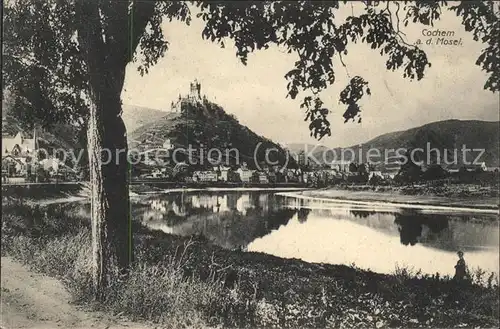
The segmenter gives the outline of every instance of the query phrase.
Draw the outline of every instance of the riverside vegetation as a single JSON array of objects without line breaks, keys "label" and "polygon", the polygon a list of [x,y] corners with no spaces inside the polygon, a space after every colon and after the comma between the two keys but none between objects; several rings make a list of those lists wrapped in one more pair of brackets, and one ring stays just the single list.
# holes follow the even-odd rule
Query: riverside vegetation
[{"label": "riverside vegetation", "polygon": [[77,205],[63,204],[40,207],[4,199],[2,215],[2,256],[10,256],[28,265],[31,269],[60,278],[78,302],[89,307],[125,315],[133,320],[150,321],[167,328],[278,327],[288,328],[421,327],[499,327],[498,278],[478,270],[472,276],[472,281],[458,285],[448,277],[423,275],[408,269],[397,269],[392,275],[378,274],[352,266],[313,264],[293,259],[284,259],[259,253],[226,250],[211,244],[201,236],[185,238],[149,229],[134,221],[136,258],[128,274],[112,273],[111,286],[107,289],[104,302],[99,304],[92,301],[90,221]]}]

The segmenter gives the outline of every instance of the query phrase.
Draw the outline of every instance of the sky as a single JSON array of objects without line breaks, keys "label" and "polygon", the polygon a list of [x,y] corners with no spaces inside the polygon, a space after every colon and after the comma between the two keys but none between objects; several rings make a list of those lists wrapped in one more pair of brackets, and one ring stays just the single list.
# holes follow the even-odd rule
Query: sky
[{"label": "sky", "polygon": [[[482,89],[488,76],[475,62],[484,45],[472,39],[472,34],[466,31],[454,13],[445,10],[441,19],[432,28],[411,24],[406,28],[401,27],[407,42],[413,45],[419,38],[423,43],[422,47],[432,65],[421,81],[412,81],[403,78],[403,71],[390,72],[386,70],[384,58],[365,44],[351,44],[348,48],[349,53],[343,56],[347,71],[341,64],[338,58],[333,59],[337,82],[322,93],[322,99],[331,111],[329,117],[333,135],[324,137],[319,143],[331,147],[349,146],[365,142],[384,133],[412,128],[431,122],[450,119],[499,121],[499,95]],[[193,14],[193,20],[190,26],[176,21],[162,23],[163,34],[169,42],[169,48],[164,57],[142,78],[137,70],[137,64],[131,63],[127,68],[122,101],[127,104],[169,111],[171,102],[188,93],[190,82],[197,78],[202,85],[201,92],[210,100],[222,106],[227,112],[236,116],[240,122],[259,134],[285,145],[291,143],[318,143],[310,134],[304,112],[299,105],[304,94],[299,93],[296,101],[286,97],[287,92],[285,74],[292,69],[297,56],[276,47],[251,53],[246,67],[235,57],[236,50],[228,41],[225,48],[201,38],[204,23]],[[348,75],[352,76],[359,75],[369,82],[372,95],[362,101],[362,123],[344,123],[342,115],[345,109],[338,103],[339,93],[347,85]],[[453,39],[462,39],[462,46],[425,45],[424,30],[454,31]],[[339,18],[353,13],[357,15],[362,13],[361,4],[342,8]]]}]

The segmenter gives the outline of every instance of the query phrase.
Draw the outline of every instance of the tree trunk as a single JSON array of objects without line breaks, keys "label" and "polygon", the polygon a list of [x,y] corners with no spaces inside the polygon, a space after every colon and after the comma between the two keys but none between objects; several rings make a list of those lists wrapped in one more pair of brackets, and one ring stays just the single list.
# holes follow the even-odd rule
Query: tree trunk
[{"label": "tree trunk", "polygon": [[[77,35],[82,57],[86,65],[90,103],[90,109],[87,134],[91,193],[92,237],[92,275],[95,299],[103,301],[106,290],[115,274],[123,272],[133,260],[132,222],[129,212],[128,172],[128,155],[126,129],[121,116],[121,93],[125,76],[125,68],[137,46],[149,20],[153,14],[156,2],[152,1],[132,1],[133,21],[129,21],[129,1],[104,2],[93,0],[82,0],[77,2],[78,31]],[[109,15],[113,13],[112,18],[102,21],[103,12]]]},{"label": "tree trunk", "polygon": [[126,129],[120,114],[121,110],[120,95],[110,89],[105,90],[92,88],[91,102],[88,126],[88,145],[91,197],[92,235],[92,275],[95,298],[102,301],[105,296],[105,291],[114,275],[119,274],[122,270],[126,269],[132,260],[133,251],[131,221],[129,211],[128,170]]}]

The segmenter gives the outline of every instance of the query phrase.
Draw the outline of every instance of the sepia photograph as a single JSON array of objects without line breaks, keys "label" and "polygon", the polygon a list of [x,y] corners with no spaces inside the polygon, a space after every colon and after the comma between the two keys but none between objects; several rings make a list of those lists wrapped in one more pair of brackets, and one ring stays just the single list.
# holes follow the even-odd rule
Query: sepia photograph
[{"label": "sepia photograph", "polygon": [[412,328],[499,328],[500,322],[500,1],[323,1],[3,0],[2,5],[1,277],[0,329],[75,329]]}]

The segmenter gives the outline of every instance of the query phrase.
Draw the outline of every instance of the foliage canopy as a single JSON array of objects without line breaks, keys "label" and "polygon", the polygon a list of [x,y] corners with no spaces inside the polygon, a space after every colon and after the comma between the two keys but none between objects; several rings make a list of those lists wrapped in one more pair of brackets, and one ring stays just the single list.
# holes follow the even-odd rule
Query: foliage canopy
[{"label": "foliage canopy", "polygon": [[[304,93],[302,104],[312,136],[319,139],[332,133],[328,119],[329,112],[319,97],[319,93],[335,82],[336,72],[332,59],[346,54],[353,43],[365,43],[385,58],[387,70],[401,70],[404,78],[420,80],[431,65],[424,51],[417,46],[406,43],[399,26],[414,23],[432,26],[439,19],[445,7],[460,17],[466,30],[471,32],[474,39],[482,42],[485,47],[475,63],[490,74],[483,88],[495,92],[499,91],[500,23],[493,7],[493,1],[465,1],[449,3],[445,1],[365,1],[363,14],[349,16],[341,22],[336,17],[341,6],[353,6],[347,1],[146,1],[79,0],[18,0],[5,2],[4,67],[4,86],[15,92],[17,114],[27,120],[40,120],[46,124],[57,121],[78,122],[81,126],[85,122],[88,81],[88,59],[80,41],[87,20],[93,12],[97,12],[102,38],[102,49],[94,49],[99,55],[122,67],[131,61],[140,61],[139,70],[145,75],[169,48],[161,27],[162,21],[177,19],[189,24],[192,19],[191,11],[196,7],[199,12],[195,17],[203,20],[206,25],[201,36],[225,47],[228,39],[234,40],[236,55],[245,65],[250,52],[276,45],[298,55],[298,60],[285,77],[288,81],[288,96],[295,99],[300,93]],[[359,100],[370,93],[368,82],[363,77],[353,76],[338,98],[344,109],[343,116],[346,121],[361,121]]]}]

